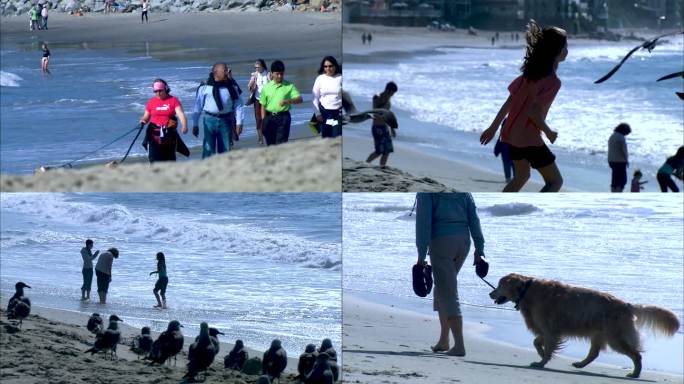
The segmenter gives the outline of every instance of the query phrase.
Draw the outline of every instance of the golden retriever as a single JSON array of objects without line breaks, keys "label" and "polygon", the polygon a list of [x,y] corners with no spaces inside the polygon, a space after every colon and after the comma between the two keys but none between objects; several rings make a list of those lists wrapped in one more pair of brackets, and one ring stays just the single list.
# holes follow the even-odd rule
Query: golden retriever
[{"label": "golden retriever", "polygon": [[501,278],[496,289],[488,295],[498,304],[514,302],[524,318],[527,327],[536,336],[533,343],[542,361],[530,363],[532,367],[541,368],[550,360],[565,338],[587,338],[592,341],[588,356],[583,360],[572,364],[577,368],[582,368],[591,363],[607,345],[617,352],[626,355],[632,359],[635,368],[627,377],[638,378],[641,371],[641,345],[637,327],[645,326],[655,331],[671,336],[679,329],[679,321],[673,313],[665,309],[653,306],[629,304],[609,294],[589,289],[566,285],[556,281],[538,279],[517,274],[510,274]]}]

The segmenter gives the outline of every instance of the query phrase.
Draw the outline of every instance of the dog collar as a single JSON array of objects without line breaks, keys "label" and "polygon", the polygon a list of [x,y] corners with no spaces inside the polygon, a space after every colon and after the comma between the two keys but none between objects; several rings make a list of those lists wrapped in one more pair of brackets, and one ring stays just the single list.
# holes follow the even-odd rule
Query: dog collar
[{"label": "dog collar", "polygon": [[520,304],[524,298],[526,293],[528,290],[532,282],[532,280],[528,280],[525,284],[523,288],[520,293],[519,297],[517,301],[515,301],[515,309],[518,310],[520,309]]}]

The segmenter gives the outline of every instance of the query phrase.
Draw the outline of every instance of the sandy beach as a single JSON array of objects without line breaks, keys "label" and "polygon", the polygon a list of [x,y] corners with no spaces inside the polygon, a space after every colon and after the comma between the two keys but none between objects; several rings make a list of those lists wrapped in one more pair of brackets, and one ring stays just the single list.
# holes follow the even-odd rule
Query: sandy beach
[{"label": "sandy beach", "polygon": [[624,377],[632,367],[620,367],[594,363],[581,370],[573,368],[570,364],[574,361],[562,356],[556,357],[542,370],[528,367],[530,362],[540,360],[531,347],[532,335],[529,335],[530,349],[522,349],[501,343],[497,343],[483,337],[485,330],[493,325],[485,321],[469,322],[467,316],[464,330],[467,355],[461,358],[432,353],[429,347],[439,332],[439,325],[436,315],[431,317],[403,309],[399,306],[381,305],[366,301],[352,292],[344,291],[344,306],[343,351],[345,355],[344,382],[361,383],[377,383],[380,378],[386,383],[533,383],[587,383],[594,384],[637,382],[664,383],[682,383],[682,377],[652,372],[646,367],[639,379],[628,379]]},{"label": "sandy beach", "polygon": [[[0,374],[3,383],[14,384],[55,383],[157,383],[180,382],[186,372],[187,352],[196,335],[185,335],[184,349],[178,357],[176,366],[150,366],[139,359],[128,347],[134,336],[139,334],[139,330],[120,323],[122,340],[117,351],[118,359],[112,361],[104,359],[103,355],[87,355],[82,353],[93,345],[94,337],[85,327],[89,315],[76,312],[71,312],[39,307],[33,307],[31,316],[23,322],[22,330],[13,334],[9,329],[5,311],[0,311],[0,347],[2,351],[0,362]],[[223,358],[234,346],[222,340],[220,351],[207,375],[206,383],[255,383],[259,377],[223,369]],[[281,383],[296,383],[295,377],[297,358],[289,358],[286,373],[281,379]],[[261,357],[263,353],[248,348],[249,357],[257,356]],[[157,337],[158,333],[153,332],[153,338]]]},{"label": "sandy beach", "polygon": [[102,192],[106,191],[147,192],[157,191],[196,192],[285,192],[327,192],[340,191],[341,181],[341,138],[328,140],[318,139],[301,140],[272,147],[245,149],[215,156],[202,160],[171,163],[139,164],[125,164],[112,168],[100,165],[77,170],[57,169],[28,176],[3,175],[0,190],[4,192],[31,191],[54,192]]},{"label": "sandy beach", "polygon": [[[56,53],[60,47],[68,47],[89,49],[108,48],[124,48],[135,54],[147,53],[155,58],[181,60],[207,60],[207,66],[220,59],[236,67],[233,73],[240,74],[248,73],[241,64],[251,63],[259,56],[268,61],[279,59],[294,66],[307,63],[315,57],[315,65],[326,54],[340,55],[341,45],[328,42],[339,41],[340,29],[339,13],[277,12],[212,12],[179,14],[150,12],[150,23],[140,24],[140,13],[103,15],[88,13],[81,17],[60,13],[50,14],[50,26],[48,31],[27,31],[25,17],[2,17],[1,38],[3,46],[15,45],[26,50],[37,41],[46,41]],[[277,34],[288,37],[274,41],[260,36],[273,36]],[[307,52],[301,52],[301,41],[307,41]]]},{"label": "sandy beach", "polygon": [[[392,172],[382,170],[379,166],[377,159],[371,166],[363,161],[373,149],[372,137],[365,138],[346,135],[344,139],[343,152],[345,159],[343,166],[343,192],[377,192],[382,191],[413,192],[466,191],[500,192],[506,184],[503,176],[464,161],[460,162],[429,154],[400,143],[395,143],[395,152],[390,155],[388,165]],[[533,192],[541,189],[542,183],[531,181],[523,188],[523,192]]]}]

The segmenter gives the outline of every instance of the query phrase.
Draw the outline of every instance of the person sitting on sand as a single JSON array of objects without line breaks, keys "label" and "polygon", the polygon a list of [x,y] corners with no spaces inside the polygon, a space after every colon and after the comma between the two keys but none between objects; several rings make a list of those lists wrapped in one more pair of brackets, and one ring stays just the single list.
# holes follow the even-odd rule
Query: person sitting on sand
[{"label": "person sitting on sand", "polygon": [[637,193],[644,189],[643,185],[649,182],[647,181],[640,182],[642,181],[640,181],[643,175],[641,171],[638,169],[634,171],[631,187],[630,191],[633,192],[637,192]]},{"label": "person sitting on sand", "polygon": [[50,50],[48,48],[47,44],[43,43],[42,46],[41,68],[43,72],[49,72],[49,70],[48,65],[49,67]]},{"label": "person sitting on sand", "polygon": [[665,163],[657,170],[657,180],[660,186],[661,192],[668,192],[668,188],[673,192],[679,192],[677,185],[671,177],[673,175],[682,181],[684,178],[684,146],[681,146],[674,156],[668,157]]},{"label": "person sitting on sand", "polygon": [[[394,129],[388,126],[384,119],[378,115],[373,118],[372,132],[375,149],[367,158],[365,162],[370,163],[380,156],[380,164],[381,168],[385,168],[389,155],[393,150],[392,137],[396,137],[396,133]],[[388,82],[383,92],[373,97],[373,109],[385,109],[389,110],[391,107],[390,99],[398,90],[397,85],[393,82]]]},{"label": "person sitting on sand", "polygon": [[96,250],[93,254],[92,250],[94,243],[92,239],[87,239],[85,243],[85,247],[81,248],[81,254],[83,262],[82,272],[83,280],[83,284],[81,288],[82,295],[81,300],[85,301],[90,299],[90,295],[93,275],[93,260],[99,256],[99,250]]},{"label": "person sitting on sand", "polygon": [[[433,307],[438,313],[440,324],[440,335],[437,343],[431,347],[434,352],[446,352],[453,356],[466,356],[463,335],[463,322],[460,308],[457,284],[457,276],[469,252],[472,237],[475,244],[474,265],[478,263],[484,254],[484,240],[474,200],[470,193],[418,193],[416,207],[416,243],[418,255],[417,265],[424,265],[429,250],[434,282]],[[449,331],[454,338],[454,346],[449,348]]]},{"label": "person sitting on sand", "polygon": [[319,74],[314,83],[312,91],[314,108],[316,117],[321,126],[321,137],[326,138],[333,138],[342,135],[342,123],[341,119],[342,113],[342,69],[335,58],[332,56],[325,56],[321,62],[319,70]]},{"label": "person sitting on sand", "polygon": [[626,136],[631,133],[631,127],[626,123],[620,123],[614,130],[608,141],[608,162],[612,172],[611,181],[611,192],[623,192],[625,186],[627,182],[628,152],[626,140]]},{"label": "person sitting on sand", "polygon": [[265,84],[267,84],[271,79],[265,61],[262,59],[257,59],[255,63],[255,72],[252,73],[248,84],[248,88],[253,95],[253,105],[255,117],[258,145],[264,145],[263,128],[263,122],[261,112],[261,105],[259,101],[260,94]]},{"label": "person sitting on sand", "polygon": [[291,118],[289,110],[293,104],[301,104],[303,101],[300,93],[293,83],[284,80],[285,67],[283,61],[277,60],[271,64],[270,70],[272,79],[263,88],[260,95],[259,101],[261,105],[261,109],[263,124],[263,133],[268,146],[284,143],[288,141],[290,132]]},{"label": "person sitting on sand", "polygon": [[153,306],[156,308],[166,309],[166,298],[165,294],[168,284],[168,278],[166,266],[165,261],[165,255],[161,252],[156,253],[157,265],[157,271],[150,272],[150,276],[154,274],[158,274],[158,279],[154,287],[153,292],[157,301],[157,305]]},{"label": "person sitting on sand", "polygon": [[204,137],[203,144],[202,159],[218,153],[230,152],[233,132],[233,119],[235,118],[237,132],[241,132],[244,118],[244,104],[235,83],[228,75],[229,68],[225,62],[215,63],[205,85],[201,85],[198,89],[193,109],[193,135],[198,136],[200,115],[203,114]]},{"label": "person sitting on sand", "polygon": [[109,286],[111,281],[113,260],[119,257],[119,251],[115,248],[111,248],[100,255],[97,263],[95,269],[97,281],[99,300],[99,304],[106,304],[106,300]]},{"label": "person sitting on sand", "polygon": [[177,120],[179,120],[182,126],[181,131],[184,135],[188,132],[187,121],[180,101],[174,96],[170,94],[171,90],[166,81],[162,79],[158,78],[153,81],[153,89],[155,96],[149,99],[146,105],[144,114],[140,120],[141,124],[145,124],[149,123],[144,141],[148,146],[148,158],[151,164],[158,161],[176,161],[176,151],[179,139],[177,131]]},{"label": "person sitting on sand", "polygon": [[564,61],[568,53],[566,31],[557,27],[542,28],[532,19],[528,25],[526,55],[521,69],[523,73],[509,85],[510,95],[500,109],[490,127],[485,130],[480,137],[481,144],[485,145],[493,139],[503,119],[509,116],[501,133],[502,140],[510,145],[510,153],[515,169],[513,180],[504,187],[504,192],[517,192],[524,186],[530,176],[530,168],[536,169],[543,177],[545,185],[540,192],[558,192],[562,186],[563,180],[555,162],[555,156],[545,144],[541,136],[542,131],[553,144],[558,134],[549,127],[545,121],[546,116],[561,86],[561,82],[555,73],[560,62]]}]

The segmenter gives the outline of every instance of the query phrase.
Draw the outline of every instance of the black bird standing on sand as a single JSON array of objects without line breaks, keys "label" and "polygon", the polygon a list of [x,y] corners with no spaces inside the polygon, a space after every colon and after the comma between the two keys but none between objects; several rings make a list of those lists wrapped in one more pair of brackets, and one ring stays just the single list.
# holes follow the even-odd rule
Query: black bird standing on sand
[{"label": "black bird standing on sand", "polygon": [[287,364],[287,356],[286,352],[282,347],[281,341],[275,338],[272,342],[271,347],[263,354],[262,370],[262,374],[268,374],[270,377],[279,379]]},{"label": "black bird standing on sand", "polygon": [[232,369],[241,371],[249,357],[248,353],[244,347],[243,341],[238,339],[235,344],[232,350],[224,358],[224,368],[228,369]]},{"label": "black bird standing on sand", "polygon": [[672,32],[660,35],[637,46],[630,50],[624,58],[610,71],[605,75],[593,83],[599,84],[609,79],[615,73],[616,73],[628,58],[639,49],[645,49],[649,51],[649,53],[656,47],[658,40],[664,37],[672,35],[680,34],[684,34],[684,31],[679,31],[675,32]]},{"label": "black bird standing on sand", "polygon": [[162,332],[152,346],[152,350],[146,359],[152,360],[153,363],[163,364],[172,357],[174,357],[174,365],[176,356],[182,350],[184,342],[184,338],[180,329],[182,326],[179,321],[174,320],[168,323],[166,331]]},{"label": "black bird standing on sand", "polygon": [[301,354],[299,359],[298,366],[298,377],[303,380],[312,370],[317,358],[316,348],[314,344],[308,344],[305,349],[305,352]]},{"label": "black bird standing on sand", "polygon": [[10,299],[8,303],[7,312],[7,316],[9,320],[19,320],[19,327],[21,328],[22,323],[25,318],[29,316],[31,308],[31,303],[29,298],[24,295],[23,288],[31,288],[31,287],[22,282],[17,282],[15,285],[15,293]]},{"label": "black bird standing on sand", "polygon": [[188,355],[188,363],[187,365],[188,371],[183,378],[188,380],[188,382],[195,382],[197,376],[199,372],[206,371],[212,364],[218,351],[209,333],[209,328],[207,322],[202,322],[200,326],[200,333],[195,342],[190,345]]},{"label": "black bird standing on sand", "polygon": [[144,357],[150,353],[152,349],[152,345],[154,341],[151,336],[150,327],[142,327],[141,334],[136,336],[132,341],[131,350],[138,355],[139,358],[142,355]]},{"label": "black bird standing on sand", "polygon": [[326,353],[330,359],[328,361],[332,371],[334,377],[334,381],[337,381],[339,378],[339,370],[337,364],[337,354],[334,348],[330,339],[327,338],[322,341],[321,347],[318,350],[319,354],[322,353]]},{"label": "black bird standing on sand", "polygon": [[330,358],[328,354],[324,352],[318,354],[316,362],[312,370],[304,379],[304,384],[332,384],[336,381],[330,364]]},{"label": "black bird standing on sand", "polygon": [[116,353],[116,349],[120,339],[120,332],[118,328],[118,322],[123,320],[114,315],[109,316],[109,326],[105,331],[96,335],[96,339],[93,347],[84,352],[94,354],[104,350],[106,358],[106,352],[110,351],[112,360]]},{"label": "black bird standing on sand", "polygon": [[[216,350],[217,355],[218,354],[220,350],[220,343],[218,339],[218,335],[225,335],[217,329],[212,327],[209,328],[209,333],[210,339]],[[198,341],[199,337],[200,336],[198,336],[195,341]]]},{"label": "black bird standing on sand", "polygon": [[104,322],[102,318],[99,313],[93,313],[88,320],[87,324],[87,328],[91,333],[96,334],[100,333],[103,329],[104,325]]}]

